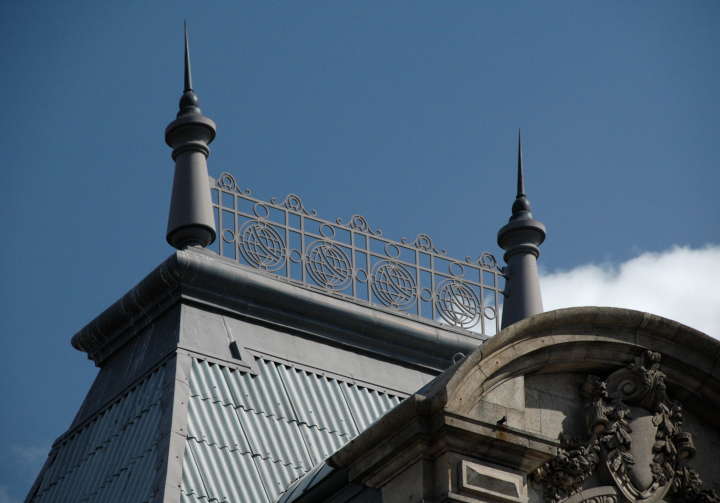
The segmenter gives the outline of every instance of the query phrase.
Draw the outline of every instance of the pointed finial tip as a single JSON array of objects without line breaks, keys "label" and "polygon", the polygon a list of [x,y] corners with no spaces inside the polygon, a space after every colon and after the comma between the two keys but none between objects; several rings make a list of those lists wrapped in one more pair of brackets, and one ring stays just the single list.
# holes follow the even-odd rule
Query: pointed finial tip
[{"label": "pointed finial tip", "polygon": [[522,153],[521,136],[521,131],[518,127],[518,139],[517,162],[517,193],[516,197],[520,198],[521,197],[525,196],[524,176],[523,167]]},{"label": "pointed finial tip", "polygon": [[189,41],[187,23],[188,22],[184,21],[184,91],[192,90],[192,83],[191,68],[189,48]]},{"label": "pointed finial tip", "polygon": [[193,89],[189,45],[189,41],[187,21],[184,19],[184,87],[183,94],[180,100],[178,116],[189,113],[200,113],[200,109],[198,107],[198,98]]}]

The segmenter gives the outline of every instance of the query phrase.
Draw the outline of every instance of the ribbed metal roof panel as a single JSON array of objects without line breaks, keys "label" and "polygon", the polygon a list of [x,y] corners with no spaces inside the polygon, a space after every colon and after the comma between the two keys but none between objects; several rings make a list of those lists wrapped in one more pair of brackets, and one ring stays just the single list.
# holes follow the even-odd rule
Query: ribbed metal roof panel
[{"label": "ribbed metal roof panel", "polygon": [[305,425],[300,425],[300,429],[309,451],[314,466],[323,461],[338,450],[350,440],[355,437],[347,436],[341,436],[323,429],[319,429],[316,427],[312,427]]},{"label": "ribbed metal roof panel", "polygon": [[335,469],[326,463],[323,462],[314,467],[301,478],[292,483],[277,501],[277,503],[288,503],[295,500],[305,493],[310,488],[323,479],[332,473]]},{"label": "ribbed metal roof panel", "polygon": [[188,408],[188,433],[182,478],[182,497],[185,502],[212,501],[275,501],[289,485],[335,452],[401,400],[396,396],[271,359],[256,357],[257,375],[230,369],[222,365],[194,359],[190,381],[191,397]]},{"label": "ribbed metal roof panel", "polygon": [[260,358],[255,359],[259,374],[246,381],[249,394],[248,408],[272,416],[290,421],[298,420],[297,412],[293,407],[292,402],[284,383],[278,370],[281,365],[275,362]]},{"label": "ribbed metal roof panel", "polygon": [[359,430],[364,431],[374,422],[398,404],[402,399],[396,396],[365,387],[349,383],[342,383],[341,387],[356,423]]},{"label": "ribbed metal roof panel", "polygon": [[101,488],[86,499],[79,501],[94,501],[110,503],[120,503],[128,501],[137,502],[145,502],[151,500],[156,489],[153,484],[157,476],[157,472],[161,464],[158,457],[157,444],[153,444],[151,448],[145,451],[141,456],[133,458],[127,467],[107,481]]},{"label": "ribbed metal roof panel", "polygon": [[190,384],[191,396],[198,396],[226,404],[231,404],[235,406],[283,419],[292,420],[297,420],[283,383],[278,374],[276,363],[257,358],[258,375],[254,375],[215,364],[200,360],[193,359],[193,379]]},{"label": "ribbed metal roof panel", "polygon": [[182,470],[181,493],[187,495],[194,495],[198,497],[205,497],[208,491],[202,478],[201,467],[194,458],[190,444],[193,441],[189,439],[186,444],[184,452],[184,456]]},{"label": "ribbed metal roof panel", "polygon": [[303,476],[306,470],[301,470],[289,465],[285,465],[267,460],[260,460],[256,459],[260,473],[271,502],[275,502],[285,489],[293,482]]},{"label": "ribbed metal roof panel", "polygon": [[198,396],[204,399],[209,399],[213,402],[218,402],[224,405],[237,405],[219,366],[215,363],[193,359],[192,370],[192,377],[190,385],[191,396]]},{"label": "ribbed metal roof panel", "polygon": [[303,439],[296,422],[289,422],[262,414],[244,410],[239,408],[236,411],[242,423],[252,449],[252,453],[262,459],[280,463],[284,465],[290,465],[305,470],[310,469],[313,465]]},{"label": "ribbed metal roof panel", "polygon": [[312,372],[283,365],[277,366],[300,422],[341,434],[356,436],[358,432],[338,381]]},{"label": "ribbed metal roof panel", "polygon": [[207,503],[207,498],[203,497],[202,498],[197,496],[193,494],[185,494],[187,493],[181,491],[180,502],[181,503],[196,503],[200,502]]},{"label": "ribbed metal roof panel", "polygon": [[228,448],[232,450],[238,450],[242,453],[251,453],[251,448],[235,408],[230,404],[226,405],[196,396],[190,398],[188,405],[188,412],[187,435],[199,441],[222,448]]},{"label": "ribbed metal roof panel", "polygon": [[204,497],[208,500],[235,502],[268,502],[268,497],[263,486],[263,478],[259,474],[258,469],[252,456],[235,451],[189,440],[186,445],[186,457],[184,465],[181,490],[187,494],[191,494],[199,498]]},{"label": "ribbed metal roof panel", "polygon": [[[116,400],[108,407],[55,446],[49,465],[45,468],[39,488],[31,501],[36,502],[140,502],[148,500],[152,495],[155,472],[158,465],[156,448],[160,433],[162,387],[167,369],[162,366]],[[114,500],[113,491],[117,491],[118,496]]]}]

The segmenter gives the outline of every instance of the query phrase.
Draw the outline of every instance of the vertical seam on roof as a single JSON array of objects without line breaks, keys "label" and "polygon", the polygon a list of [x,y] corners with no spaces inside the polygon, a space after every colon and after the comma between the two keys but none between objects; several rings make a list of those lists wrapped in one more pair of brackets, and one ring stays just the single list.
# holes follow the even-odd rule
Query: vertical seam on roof
[{"label": "vertical seam on roof", "polygon": [[250,441],[250,439],[243,425],[241,416],[238,412],[238,408],[233,407],[233,412],[237,418],[240,429],[245,440],[250,450],[251,457],[255,454],[251,451],[253,451],[253,447]]},{"label": "vertical seam on roof", "polygon": [[348,385],[345,383],[338,382],[338,386],[340,387],[341,395],[343,398],[347,407],[354,426],[358,434],[352,437],[359,435],[362,431],[359,426],[352,407],[349,400],[345,389]]},{"label": "vertical seam on roof", "polygon": [[[288,391],[287,386],[283,377],[283,372],[280,372],[279,365],[285,365],[281,362],[271,361],[279,378],[284,392],[289,402],[294,415],[297,421],[297,423],[299,426],[302,422],[295,407],[294,401],[292,399]],[[302,428],[299,435],[302,440],[303,446],[305,449],[308,459],[311,463],[313,459],[313,455],[305,437],[302,433]]]},{"label": "vertical seam on roof", "polygon": [[225,332],[228,342],[231,343],[235,341],[229,326],[228,327],[227,321],[225,315],[220,314],[220,317],[223,324],[224,329],[225,327]]},{"label": "vertical seam on roof", "polygon": [[[281,382],[283,390],[289,402],[294,415],[298,422],[298,424],[304,424],[302,418],[298,411],[292,396],[288,390],[288,386],[285,380],[284,374],[277,366],[277,362],[272,361],[270,362],[274,365]],[[286,364],[280,363],[280,365],[287,366]]]},{"label": "vertical seam on roof", "polygon": [[211,497],[208,490],[208,485],[205,479],[203,472],[199,469],[200,465],[197,460],[192,445],[192,440],[188,438],[186,441],[186,448],[187,448],[193,463],[200,478],[200,482],[203,484],[204,494],[210,501]]},{"label": "vertical seam on roof", "polygon": [[268,488],[266,487],[266,483],[262,474],[259,466],[258,465],[259,460],[260,462],[259,456],[252,455],[250,456],[257,475],[257,478],[260,482],[260,486],[261,486],[266,497],[266,501],[272,502]]},{"label": "vertical seam on roof", "polygon": [[[300,429],[299,434],[300,432],[299,437],[300,437],[307,456],[308,461],[309,461],[311,465],[313,462],[313,456],[309,446],[305,437],[302,432],[302,428],[299,428]],[[297,423],[298,428],[300,423]]]}]

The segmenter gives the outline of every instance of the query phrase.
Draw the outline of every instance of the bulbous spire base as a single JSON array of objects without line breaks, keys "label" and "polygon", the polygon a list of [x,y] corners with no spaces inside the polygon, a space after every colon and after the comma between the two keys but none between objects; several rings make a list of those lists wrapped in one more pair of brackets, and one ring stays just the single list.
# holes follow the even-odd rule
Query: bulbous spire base
[{"label": "bulbous spire base", "polygon": [[208,147],[215,137],[216,125],[212,120],[204,116],[198,106],[199,100],[192,88],[188,39],[186,27],[185,32],[185,88],[179,103],[179,111],[176,119],[168,125],[165,131],[165,142],[173,148],[172,157],[176,164],[166,239],[171,246],[181,249],[191,246],[208,246],[216,239],[216,233],[210,191],[207,161],[210,151]]},{"label": "bulbous spire base", "polygon": [[537,259],[541,253],[539,247],[546,238],[546,226],[533,218],[529,201],[525,192],[520,136],[518,133],[518,166],[517,195],[512,207],[512,214],[508,223],[499,230],[497,238],[498,245],[505,251],[504,258],[507,265],[505,272],[506,281],[501,328],[504,328],[518,321],[543,311],[537,266]]}]

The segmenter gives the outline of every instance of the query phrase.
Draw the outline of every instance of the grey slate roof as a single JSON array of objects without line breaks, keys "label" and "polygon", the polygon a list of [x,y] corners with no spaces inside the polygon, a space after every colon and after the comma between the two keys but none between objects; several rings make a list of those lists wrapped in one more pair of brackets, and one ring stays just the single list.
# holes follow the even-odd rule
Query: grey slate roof
[{"label": "grey slate roof", "polygon": [[188,409],[188,431],[182,475],[182,501],[275,502],[294,480],[299,479],[401,401],[401,397],[359,385],[337,377],[330,377],[266,358],[256,357],[258,376],[193,358]]},{"label": "grey slate roof", "polygon": [[59,439],[54,446],[36,484],[36,491],[28,497],[28,501],[40,503],[49,502],[145,502],[150,500],[156,491],[154,484],[159,466],[158,442],[162,434],[160,426],[162,416],[160,403],[162,398],[167,369],[166,365],[162,365],[85,423]]}]

